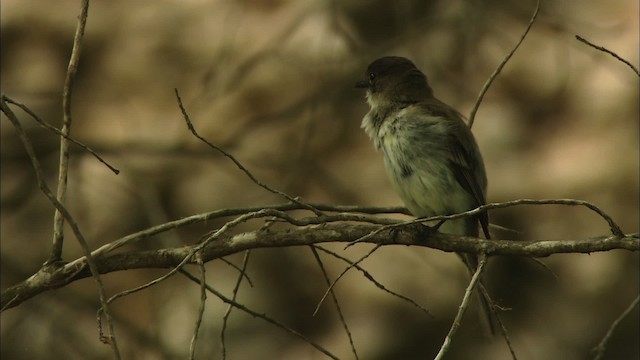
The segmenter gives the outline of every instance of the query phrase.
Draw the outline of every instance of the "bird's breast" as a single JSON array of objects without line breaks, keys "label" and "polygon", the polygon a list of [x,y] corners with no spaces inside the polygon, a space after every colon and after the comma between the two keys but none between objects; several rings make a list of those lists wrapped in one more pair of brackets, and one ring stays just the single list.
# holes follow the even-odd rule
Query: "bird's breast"
[{"label": "bird's breast", "polygon": [[431,139],[422,139],[416,135],[411,123],[400,119],[394,119],[384,123],[380,128],[378,134],[379,145],[383,152],[385,165],[391,183],[395,191],[401,198],[409,210],[416,216],[428,216],[448,214],[467,210],[471,201],[469,197],[456,180],[446,154],[440,151],[437,147],[429,145]]}]

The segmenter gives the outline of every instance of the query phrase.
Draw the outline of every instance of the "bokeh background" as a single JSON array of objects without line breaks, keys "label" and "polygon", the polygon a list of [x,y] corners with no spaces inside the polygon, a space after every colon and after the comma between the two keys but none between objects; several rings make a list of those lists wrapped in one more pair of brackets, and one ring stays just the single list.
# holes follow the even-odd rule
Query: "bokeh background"
[{"label": "bokeh background", "polygon": [[[197,130],[206,138],[232,153],[264,183],[308,201],[327,204],[400,205],[384,174],[383,162],[358,125],[367,108],[362,93],[352,88],[370,61],[385,54],[410,57],[428,76],[436,96],[468,115],[483,84],[520,36],[534,10],[534,1],[430,1],[154,0],[92,1],[73,101],[73,135],[93,148],[123,172],[117,176],[75,146],[71,162],[68,205],[94,248],[132,232],[173,219],[212,210],[284,202],[250,182],[234,165],[193,138],[183,122],[173,91],[178,88]],[[626,65],[575,40],[577,33],[638,65],[638,2],[629,0],[546,1],[529,36],[490,89],[478,113],[473,127],[488,169],[490,202],[527,198],[575,198],[592,202],[610,214],[627,233],[639,231],[638,78]],[[485,279],[494,298],[509,310],[503,316],[519,359],[586,359],[613,321],[638,294],[639,254],[613,251],[588,255],[556,255],[543,259],[548,269],[526,258],[492,258]],[[469,276],[455,255],[422,248],[386,247],[361,264],[389,288],[416,300],[435,314],[435,319],[380,290],[353,270],[335,288],[361,359],[422,359],[434,357],[460,301]],[[81,1],[3,0],[1,11],[1,92],[27,105],[48,122],[61,125],[61,92]],[[8,359],[111,359],[110,349],[98,341],[95,318],[98,301],[94,281],[87,279],[41,295],[1,314],[1,357]],[[241,285],[239,301],[294,328],[346,360],[353,357],[332,303],[326,302],[315,317],[311,313],[327,287],[309,248],[255,250],[247,268],[254,286]],[[37,188],[31,165],[10,123],[1,115],[1,277],[3,289],[27,278],[42,265],[50,248],[53,208]],[[199,301],[198,285],[176,276],[156,286],[117,301],[114,306],[119,344],[126,359],[186,359]],[[502,239],[578,239],[607,234],[606,222],[583,208],[547,206],[510,208],[490,213],[493,223],[519,231],[497,234]],[[324,359],[324,355],[293,336],[237,310],[232,313],[226,334],[228,359]],[[504,340],[486,337],[475,313],[469,312],[448,359],[510,359]],[[210,294],[197,351],[198,359],[221,359],[220,328],[226,306]],[[613,334],[605,359],[639,359],[639,313],[637,307]],[[50,186],[56,183],[58,138],[17,110],[35,145]],[[136,248],[150,249],[196,242],[200,235],[220,224],[214,221],[147,240]],[[164,270],[116,272],[103,277],[110,294],[134,287],[163,274]],[[221,261],[206,264],[209,284],[230,295],[238,273]],[[64,258],[71,261],[82,253],[70,234],[65,243]],[[368,244],[344,251],[339,245],[327,246],[354,259],[370,249]],[[345,267],[341,262],[325,256],[326,267],[334,278]],[[239,265],[243,254],[228,258]]]}]

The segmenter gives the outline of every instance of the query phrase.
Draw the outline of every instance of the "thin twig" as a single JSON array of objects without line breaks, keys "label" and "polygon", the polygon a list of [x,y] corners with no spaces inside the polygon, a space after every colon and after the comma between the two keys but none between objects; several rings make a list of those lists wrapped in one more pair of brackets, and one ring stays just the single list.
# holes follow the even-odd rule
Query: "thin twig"
[{"label": "thin twig", "polygon": [[616,329],[619,325],[631,312],[640,302],[640,296],[638,296],[632,302],[618,318],[616,318],[601,341],[592,351],[594,354],[594,360],[600,360],[604,355],[605,349],[608,342]]},{"label": "thin twig", "polygon": [[189,248],[188,252],[184,256],[177,265],[164,275],[137,287],[123,291],[110,297],[106,303],[110,303],[121,297],[143,290],[165,280],[174,275],[184,267],[187,263],[191,262],[194,255],[211,242],[219,238],[228,231],[239,224],[255,218],[264,217],[264,213],[260,211],[252,213],[246,214],[238,217],[233,220],[226,223],[220,228],[211,234],[203,241],[195,246]]},{"label": "thin twig", "polygon": [[359,265],[354,263],[353,261],[338,254],[321,246],[315,245],[315,248],[320,250],[337,258],[353,266],[358,270],[370,281],[377,287],[387,293],[409,303],[419,309],[431,318],[435,318],[435,316],[428,310],[410,298],[401,294],[395,292],[387,288],[381,283],[374,278],[369,272]]},{"label": "thin twig", "polygon": [[540,9],[540,0],[536,0],[536,7],[527,27],[514,47],[505,57],[485,83],[478,97],[470,114],[468,125],[470,129],[474,122],[475,117],[479,107],[484,97],[490,86],[506,64],[510,59],[526,37],[537,17]]},{"label": "thin twig", "polygon": [[[72,87],[78,67],[83,38],[88,14],[89,0],[83,0],[74,38],[72,50],[67,70],[62,96],[63,125],[60,132],[65,135],[61,137],[60,142],[59,168],[57,192],[56,197],[61,204],[65,203],[66,196],[69,161],[69,141],[67,137],[70,135],[72,119],[71,114],[71,103]],[[64,217],[60,212],[56,210],[54,216],[53,245],[47,263],[54,263],[61,260],[64,238]]]},{"label": "thin twig", "polygon": [[206,282],[205,267],[203,261],[199,258],[197,262],[200,273],[200,303],[197,318],[195,324],[194,330],[190,344],[190,348],[189,355],[190,360],[195,360],[195,356],[196,346],[199,330],[201,325],[204,313],[206,302],[207,297],[206,292]]},{"label": "thin twig", "polygon": [[[221,262],[222,261],[239,272],[240,276],[245,278],[247,281],[250,287],[253,287],[253,283],[251,279],[246,273],[244,268],[245,267],[241,268],[235,264],[230,261],[225,259],[226,258],[220,258]],[[248,256],[248,254],[245,254],[245,261]]]},{"label": "thin twig", "polygon": [[383,245],[378,244],[369,251],[369,252],[356,261],[351,264],[341,272],[341,273],[329,286],[319,301],[313,313],[314,317],[316,315],[320,307],[326,298],[333,288],[337,283],[348,271],[367,258]]},{"label": "thin twig", "polygon": [[479,291],[481,291],[483,296],[487,299],[487,302],[493,315],[495,320],[499,326],[500,332],[508,348],[513,360],[517,360],[517,357],[507,330],[500,316],[500,312],[508,309],[506,309],[497,305],[492,299],[482,282],[480,282],[478,286]]},{"label": "thin twig", "polygon": [[[207,290],[212,293],[224,302],[233,306],[253,316],[264,320],[273,325],[282,329],[291,334],[292,334],[301,339],[332,359],[339,360],[339,358],[320,345],[305,336],[299,332],[262,313],[259,313],[250,309],[242,304],[228,298],[218,291],[208,285],[206,285]],[[179,272],[194,282],[198,282],[198,278],[194,276],[182,268]]]},{"label": "thin twig", "polygon": [[[350,346],[353,353],[356,359],[359,359],[353,339],[351,332],[348,326],[340,305],[337,297],[334,290],[332,288],[330,292],[339,317],[349,341]],[[331,282],[326,269],[314,245],[310,245],[310,248],[328,286]]]},{"label": "thin twig", "polygon": [[[226,223],[220,228],[207,235],[207,237],[200,243],[190,248],[184,257],[179,262],[176,266],[172,268],[169,272],[162,276],[137,287],[123,291],[110,297],[106,302],[109,304],[117,299],[145,289],[165,280],[174,275],[184,267],[187,263],[191,262],[194,255],[200,251],[210,243],[219,238],[232,228],[242,223],[252,219],[269,216],[269,214],[262,210],[255,212],[246,214],[239,216],[233,220]],[[102,310],[104,309],[98,309],[98,317]]]},{"label": "thin twig", "polygon": [[[5,101],[4,98],[0,98],[0,107],[7,117],[12,123],[27,152],[29,158],[34,169],[39,188],[65,220],[66,220],[79,243],[83,251],[85,261],[88,264],[91,274],[96,282],[98,289],[100,301],[106,315],[109,331],[109,336],[104,337],[100,331],[101,340],[106,343],[110,344],[116,359],[121,358],[117,344],[112,316],[109,310],[104,287],[100,274],[93,255],[76,221],[64,206],[54,195],[44,180],[40,163],[36,156],[35,151],[31,142],[16,116]],[[58,263],[45,263],[45,267],[39,271],[51,271],[50,267],[55,267]],[[2,307],[7,308],[8,304]],[[76,266],[84,266],[76,264]]]},{"label": "thin twig", "polygon": [[258,180],[254,175],[231,154],[219,147],[213,144],[199,134],[196,130],[183,104],[177,88],[174,89],[178,104],[184,119],[191,133],[197,138],[232,161],[249,179],[257,185],[270,192],[281,196],[292,202],[300,205],[311,211],[317,215],[322,215],[321,211],[308,204],[304,203],[297,199],[279,190],[272,188]]},{"label": "thin twig", "polygon": [[601,46],[596,45],[589,41],[579,35],[575,35],[576,39],[588,45],[589,46],[606,53],[609,54],[623,63],[630,67],[636,74],[636,75],[640,76],[640,71],[635,66],[625,59],[618,55],[616,53]]},{"label": "thin twig", "polygon": [[[244,255],[242,267],[239,275],[233,290],[232,296],[232,300],[236,301],[238,293],[243,277],[246,276],[245,273],[248,263],[251,250],[246,250]],[[226,346],[225,335],[229,317],[233,308],[233,307],[230,303],[223,317],[223,324],[222,324],[220,336],[222,352],[222,356],[223,360],[227,359],[226,358]],[[249,279],[248,276],[245,278]]]},{"label": "thin twig", "polygon": [[62,131],[55,127],[49,124],[42,119],[34,112],[27,106],[12,99],[3,94],[0,95],[9,103],[13,104],[21,108],[25,112],[33,118],[38,124],[60,136],[65,138],[91,154],[99,161],[109,168],[113,172],[117,175],[120,173],[120,170],[111,165],[92,149],[83,143],[73,138],[67,134],[62,133]]},{"label": "thin twig", "polygon": [[479,264],[466,290],[462,301],[460,305],[451,327],[438,353],[435,358],[435,360],[442,360],[447,352],[450,348],[453,338],[461,324],[463,316],[468,306],[472,294],[476,286],[479,282],[480,276],[483,270],[487,260],[486,255],[481,255],[479,258]]}]

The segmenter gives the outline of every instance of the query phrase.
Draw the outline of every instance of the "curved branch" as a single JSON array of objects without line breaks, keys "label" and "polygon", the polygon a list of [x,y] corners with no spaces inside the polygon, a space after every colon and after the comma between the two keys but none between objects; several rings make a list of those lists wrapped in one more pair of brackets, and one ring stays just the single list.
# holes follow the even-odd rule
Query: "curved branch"
[{"label": "curved branch", "polygon": [[470,128],[472,127],[475,119],[476,114],[481,103],[486,93],[493,82],[506,64],[514,54],[519,47],[522,43],[529,32],[539,13],[540,7],[540,0],[537,0],[535,9],[533,14],[525,30],[518,41],[509,53],[505,57],[487,80],[483,86],[482,90],[480,92],[472,110],[469,117],[468,126]]},{"label": "curved branch", "polygon": [[578,41],[582,42],[595,49],[601,51],[610,55],[625,64],[633,70],[636,74],[636,75],[640,76],[640,71],[632,64],[627,60],[623,58],[614,52],[601,46],[599,46],[587,40],[579,35],[575,35],[575,37]]}]

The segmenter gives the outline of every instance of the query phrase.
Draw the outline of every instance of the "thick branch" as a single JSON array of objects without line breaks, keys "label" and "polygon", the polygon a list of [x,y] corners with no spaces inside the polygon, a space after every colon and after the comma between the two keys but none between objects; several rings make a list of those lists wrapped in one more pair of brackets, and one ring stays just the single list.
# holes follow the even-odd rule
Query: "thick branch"
[{"label": "thick branch", "polygon": [[[640,233],[628,234],[621,238],[612,235],[586,239],[526,241],[488,240],[437,233],[426,235],[417,228],[412,226],[388,231],[383,231],[367,238],[365,242],[386,245],[410,245],[427,247],[448,252],[514,256],[541,257],[562,253],[586,253],[606,251],[617,249],[640,251]],[[201,259],[206,262],[253,248],[284,247],[306,245],[328,242],[343,242],[347,243],[360,239],[381,226],[374,225],[339,223],[280,230],[246,232],[212,242],[202,249]],[[40,271],[25,281],[3,291],[0,297],[0,307],[4,310],[15,306],[45,291],[62,287],[69,283],[90,276],[85,259],[80,258],[53,272]],[[113,254],[109,253],[94,256],[98,271],[102,274],[123,270],[147,268],[172,268],[179,264],[193,249],[195,245],[184,247]]]}]

